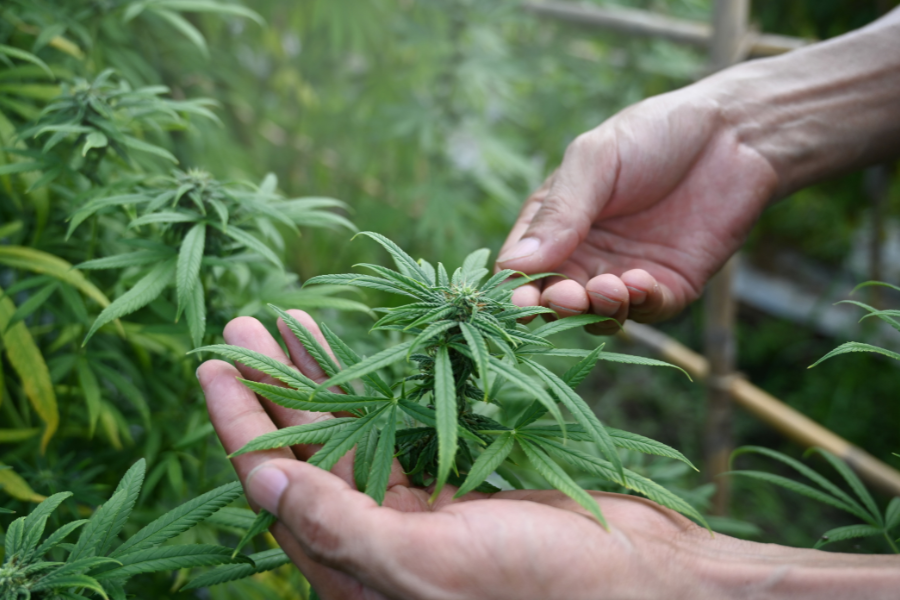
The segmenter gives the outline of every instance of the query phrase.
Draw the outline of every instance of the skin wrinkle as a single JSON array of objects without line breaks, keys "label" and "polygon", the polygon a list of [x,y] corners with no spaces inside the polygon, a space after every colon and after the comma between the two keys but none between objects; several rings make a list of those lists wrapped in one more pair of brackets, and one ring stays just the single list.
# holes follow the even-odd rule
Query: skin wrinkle
[{"label": "skin wrinkle", "polygon": [[[686,250],[678,246],[672,246],[653,241],[632,242],[628,239],[609,229],[594,228],[589,239],[592,246],[583,253],[596,257],[607,255],[633,260],[637,264],[661,260],[658,258],[676,255],[683,261],[689,260],[694,258],[691,252],[694,248]],[[670,271],[677,272],[687,281],[687,276],[680,273],[677,267],[678,260],[659,263]],[[572,258],[578,262],[587,273],[596,270],[583,263],[582,252]],[[596,271],[597,275],[610,271],[598,271]],[[627,270],[627,267],[616,267],[620,270]],[[613,249],[617,244],[621,249]]]},{"label": "skin wrinkle", "polygon": [[362,584],[345,573],[320,565],[316,565],[303,551],[298,541],[290,530],[282,521],[278,521],[273,526],[271,530],[279,544],[292,558],[313,586],[328,598],[332,597],[341,598],[352,597],[358,593],[363,598],[375,600],[386,600],[381,594],[365,588]]},{"label": "skin wrinkle", "polygon": [[[466,532],[465,539],[474,540],[480,547],[480,555],[485,556],[490,556],[491,550],[486,546],[487,540],[478,535],[481,529],[477,524],[473,523],[472,519],[467,514],[459,514],[463,525],[462,529]],[[519,579],[520,573],[510,565],[521,562],[517,560],[515,561],[506,561],[501,564],[503,576],[503,581],[507,582],[507,585],[511,585]],[[473,580],[468,583],[466,592],[473,591],[477,593],[480,586]],[[506,528],[496,532],[495,540],[491,543],[496,543],[496,539],[505,539]],[[529,568],[533,563],[533,557],[529,557],[532,559],[522,563],[525,568]],[[479,548],[477,547],[471,549],[473,554],[479,554]],[[467,594],[459,598],[469,598],[473,596]],[[475,584],[476,589],[472,590],[472,584]]]},{"label": "skin wrinkle", "polygon": [[259,405],[255,408],[249,407],[226,419],[225,422],[225,426],[238,423],[246,418],[261,414],[269,415],[261,405]]},{"label": "skin wrinkle", "polygon": [[777,587],[782,581],[786,579],[792,570],[791,565],[781,565],[774,570],[767,578],[758,585],[756,591],[751,588],[750,593],[759,595],[771,592],[771,590]]},{"label": "skin wrinkle", "polygon": [[[392,547],[382,554],[390,559],[386,562],[382,559],[378,561],[376,572],[371,578],[371,584],[377,586],[391,581],[393,587],[402,591],[397,598],[436,599],[442,600],[458,597],[447,586],[455,588],[456,583],[452,581],[444,581],[439,573],[428,570],[424,572],[416,572],[407,566],[418,561],[433,565],[444,565],[455,557],[442,557],[439,552],[434,557],[435,550],[446,546],[443,537],[446,526],[443,521],[436,521],[427,518],[435,515],[420,513],[411,516],[415,519],[408,519],[387,542]],[[425,548],[410,544],[409,540],[416,539],[419,532],[426,523],[429,527],[431,543]],[[448,513],[439,513],[443,517],[454,516]]]}]

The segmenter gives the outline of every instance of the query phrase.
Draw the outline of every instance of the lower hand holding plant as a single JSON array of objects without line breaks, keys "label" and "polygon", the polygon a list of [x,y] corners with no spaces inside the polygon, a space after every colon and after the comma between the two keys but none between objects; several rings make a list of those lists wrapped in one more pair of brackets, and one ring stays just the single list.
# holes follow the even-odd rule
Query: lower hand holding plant
[{"label": "lower hand holding plant", "polygon": [[[305,463],[321,447],[314,445],[297,445],[236,455],[232,460],[252,502],[280,517],[272,531],[281,546],[305,574],[322,598],[378,598],[377,590],[391,597],[578,598],[602,585],[614,596],[613,573],[633,570],[648,559],[641,550],[652,540],[683,535],[710,541],[709,533],[676,513],[637,497],[592,492],[610,523],[610,532],[590,521],[590,512],[560,492],[543,490],[519,490],[495,493],[471,492],[454,500],[455,487],[449,485],[430,503],[431,490],[414,486],[394,458],[382,504],[355,489],[353,451],[339,459],[330,473]],[[209,361],[200,368],[199,377],[207,397],[210,415],[227,452],[234,453],[259,436],[301,425],[329,422],[333,415],[288,409],[261,399],[237,380],[238,376],[260,383],[274,383],[271,377],[240,364],[236,368],[219,361]],[[327,379],[323,371],[282,320],[278,322],[289,356],[255,318],[238,318],[225,329],[226,341],[265,355],[320,383]],[[320,330],[306,313],[290,310],[288,314],[306,327],[329,352]],[[676,573],[655,569],[644,574],[646,589],[662,589],[662,581]],[[567,581],[563,573],[578,573]]]},{"label": "lower hand holding plant", "polygon": [[[209,360],[198,371],[214,425],[253,503],[279,518],[271,531],[323,598],[508,598],[723,597],[751,586],[790,593],[795,584],[824,581],[839,571],[830,555],[769,547],[711,534],[670,509],[637,497],[583,491],[556,460],[642,493],[664,505],[703,521],[692,507],[663,487],[622,467],[616,446],[687,461],[678,451],[644,437],[606,428],[573,390],[599,359],[665,365],[639,357],[556,349],[545,337],[602,317],[567,318],[529,331],[515,321],[547,309],[519,308],[509,302],[513,284],[502,283],[513,273],[501,272],[483,284],[487,251],[474,252],[450,279],[442,266],[414,260],[385,238],[369,233],[395,257],[400,272],[369,264],[372,275],[333,275],[316,278],[320,282],[359,285],[411,296],[415,302],[388,310],[374,328],[406,332],[414,338],[362,359],[333,333],[301,311],[276,310],[287,353],[255,318],[237,318],[224,330],[227,345],[204,348],[239,362],[236,366]],[[484,482],[488,475],[513,458],[529,464],[557,490],[499,491]],[[490,418],[482,407],[496,401],[504,385],[518,387],[535,401],[506,425]],[[560,378],[534,360],[542,355],[579,357],[580,361]],[[378,373],[407,358],[418,370],[389,384]],[[592,442],[604,458],[577,449],[578,441]],[[560,403],[576,417],[577,424],[561,423]],[[791,558],[799,562],[790,575],[777,573]],[[547,412],[557,418],[558,424],[538,423]],[[363,394],[348,384],[357,378],[363,382]],[[537,375],[536,381],[520,370],[524,365]],[[264,512],[257,525],[273,523]]]},{"label": "lower hand holding plant", "polygon": [[[320,447],[313,445],[298,445],[240,454],[232,461],[252,503],[279,516],[271,532],[324,600],[395,598],[463,598],[528,600],[635,597],[704,599],[737,597],[751,590],[767,597],[806,598],[798,590],[807,585],[810,598],[890,597],[900,585],[900,562],[894,557],[844,555],[747,542],[719,534],[715,536],[680,515],[643,498],[590,491],[609,523],[608,532],[589,519],[590,512],[559,491],[521,490],[492,493],[472,492],[454,500],[455,487],[448,485],[432,504],[430,491],[410,484],[397,459],[393,461],[382,505],[354,488],[353,451],[339,459],[330,473],[305,463]],[[333,415],[288,409],[259,398],[236,378],[272,383],[272,377],[244,366],[209,360],[198,371],[214,426],[227,452],[233,453],[261,435],[309,423],[327,423]],[[288,355],[257,320],[239,317],[225,328],[225,341],[257,352],[319,383],[328,379],[318,364],[282,321],[278,324]],[[288,312],[330,351],[314,321],[300,310]]]}]

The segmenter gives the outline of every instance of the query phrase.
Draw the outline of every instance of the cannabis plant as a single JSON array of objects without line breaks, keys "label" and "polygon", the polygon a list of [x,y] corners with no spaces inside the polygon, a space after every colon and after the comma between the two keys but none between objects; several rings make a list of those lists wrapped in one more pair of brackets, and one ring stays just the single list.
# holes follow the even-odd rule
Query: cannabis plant
[{"label": "cannabis plant", "polygon": [[826,544],[849,539],[878,536],[883,537],[892,553],[900,553],[897,544],[900,540],[893,531],[900,525],[900,498],[895,497],[888,504],[886,510],[882,512],[865,486],[844,461],[824,449],[812,448],[808,452],[820,454],[841,476],[855,494],[855,498],[814,470],[794,459],[776,451],[762,447],[748,446],[739,448],[732,453],[731,461],[742,454],[760,454],[784,463],[814,483],[815,487],[778,475],[762,471],[747,470],[733,471],[732,475],[751,478],[775,484],[824,504],[837,508],[860,519],[863,523],[835,528],[823,533],[814,548],[820,548]]},{"label": "cannabis plant", "polygon": [[[412,301],[399,307],[375,309],[383,315],[372,330],[397,332],[410,338],[363,359],[323,323],[320,329],[339,360],[335,361],[303,325],[280,308],[272,307],[330,377],[322,385],[264,355],[237,346],[217,345],[202,348],[264,372],[284,385],[272,385],[243,380],[244,385],[279,405],[298,410],[347,413],[353,415],[285,429],[260,436],[234,454],[299,444],[324,444],[308,462],[328,470],[353,447],[357,447],[354,471],[357,486],[380,503],[384,498],[392,463],[396,455],[414,484],[433,486],[435,498],[447,482],[458,487],[456,497],[474,490],[497,491],[486,479],[496,471],[512,486],[520,485],[509,467],[524,459],[551,485],[565,493],[605,524],[599,506],[561,465],[615,482],[702,522],[702,517],[689,504],[659,485],[623,467],[618,450],[622,448],[689,462],[680,452],[646,437],[606,427],[575,390],[599,360],[670,366],[660,361],[608,352],[601,346],[589,351],[556,348],[548,337],[565,330],[605,319],[597,316],[582,316],[552,321],[531,330],[517,320],[551,312],[543,307],[519,307],[511,303],[512,289],[534,279],[506,269],[489,277],[487,249],[474,251],[451,276],[443,265],[414,260],[390,240],[376,233],[364,232],[391,253],[398,270],[371,264],[358,265],[372,274],[324,275],[310,279],[307,284],[338,284],[370,288],[402,296]],[[492,418],[507,388],[515,388],[532,403],[506,424]],[[544,357],[571,357],[580,359],[561,377],[540,363]],[[586,442],[599,451],[599,456],[581,449],[571,442]],[[563,408],[574,417],[575,423],[565,423]],[[549,414],[554,422],[540,421]],[[264,513],[260,522],[272,521]],[[522,458],[512,453],[518,446]]]},{"label": "cannabis plant", "polygon": [[[855,352],[870,352],[884,355],[900,361],[900,354],[874,345],[851,341],[843,344],[829,352],[808,368],[812,368],[832,357],[837,355]],[[862,302],[850,300],[845,300],[838,303],[853,304],[866,310],[868,314],[864,315],[860,321],[868,318],[875,317],[886,322],[895,330],[900,331],[900,310],[892,309],[880,310]],[[900,292],[900,287],[879,281],[868,281],[856,286],[850,294],[864,287],[875,286],[887,287]]]},{"label": "cannabis plant", "polygon": [[[77,172],[96,183],[103,183],[103,177],[98,173],[108,152],[113,151],[121,161],[131,162],[133,153],[149,154],[174,163],[178,160],[165,148],[142,139],[145,135],[173,129],[185,129],[189,121],[187,117],[192,114],[218,122],[218,118],[209,110],[215,104],[207,99],[179,101],[162,97],[170,91],[166,86],[151,86],[134,89],[112,69],[106,69],[91,81],[76,77],[70,82],[63,82],[60,95],[44,108],[38,121],[18,134],[21,139],[38,139],[43,143],[40,152],[26,151],[22,153],[35,158],[35,164],[29,166],[44,172],[32,185],[32,189],[51,183],[68,170]],[[70,149],[77,148],[77,152],[50,153],[54,148],[62,143]]]},{"label": "cannabis plant", "polygon": [[[135,575],[195,566],[234,564],[249,574],[260,570],[250,557],[234,556],[231,549],[209,544],[162,544],[198,524],[242,494],[240,483],[230,483],[199,496],[164,514],[121,542],[119,538],[139,497],[144,479],[146,464],[142,458],[126,472],[111,497],[87,519],[70,521],[44,537],[47,522],[54,510],[73,494],[67,491],[45,498],[28,516],[15,519],[6,530],[4,563],[0,567],[0,597],[4,600],[54,598],[83,598],[93,594],[116,600],[126,599],[125,584]],[[80,529],[76,543],[67,543],[66,539]]]},{"label": "cannabis plant", "polygon": [[[829,543],[850,539],[877,536],[882,536],[893,553],[900,553],[897,544],[900,540],[890,533],[900,525],[900,497],[892,498],[884,512],[880,510],[863,483],[841,459],[821,448],[811,448],[809,452],[821,454],[841,476],[854,492],[856,499],[851,496],[818,473],[794,459],[771,449],[748,445],[732,452],[731,461],[741,454],[760,454],[777,460],[789,466],[816,484],[817,488],[769,472],[744,470],[732,472],[736,475],[757,479],[775,484],[824,504],[837,508],[860,519],[863,523],[835,528],[825,532],[817,542],[814,548],[819,548]],[[829,352],[808,368],[812,368],[834,356],[855,352],[868,352],[881,354],[900,361],[900,354],[874,345],[852,341],[842,344]],[[861,320],[876,316],[900,332],[900,310],[880,310],[859,301],[846,300],[840,302],[858,306],[869,312]],[[858,285],[851,293],[868,286],[885,286],[900,292],[900,287],[877,281],[869,281]]]},{"label": "cannabis plant", "polygon": [[246,182],[222,182],[200,169],[176,170],[169,176],[149,178],[129,193],[97,197],[74,211],[69,227],[68,236],[86,219],[105,209],[121,207],[142,213],[131,220],[129,229],[148,231],[149,239],[135,239],[131,244],[138,249],[80,263],[77,268],[84,270],[137,268],[143,274],[128,291],[101,312],[86,335],[85,342],[101,327],[152,302],[174,281],[177,294],[176,321],[184,312],[194,345],[201,344],[206,327],[207,287],[216,287],[224,269],[234,268],[235,263],[263,259],[282,272],[283,264],[277,253],[249,231],[258,230],[277,250],[284,250],[284,237],[275,224],[296,231],[298,225],[321,227],[343,226],[355,231],[354,226],[342,216],[321,209],[345,206],[342,202],[327,198],[285,198],[276,192],[277,178],[272,174],[267,175],[259,186]]}]

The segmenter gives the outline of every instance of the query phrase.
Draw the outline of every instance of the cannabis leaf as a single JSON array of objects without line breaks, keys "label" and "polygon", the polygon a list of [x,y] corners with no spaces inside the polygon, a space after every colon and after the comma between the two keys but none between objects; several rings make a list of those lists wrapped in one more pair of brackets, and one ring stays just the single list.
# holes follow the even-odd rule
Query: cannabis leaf
[{"label": "cannabis leaf", "polygon": [[[881,347],[859,342],[851,341],[840,345],[823,356],[807,368],[812,368],[833,357],[843,354],[859,352],[877,353],[896,360],[900,360],[900,353],[894,352]],[[867,318],[876,317],[886,322],[895,330],[900,331],[900,310],[880,310],[861,302],[850,300],[846,300],[838,303],[852,304],[862,308],[868,312],[860,321]],[[858,285],[852,290],[851,294],[864,287],[878,286],[887,287],[896,291],[900,291],[900,287],[878,281],[868,281]]]}]

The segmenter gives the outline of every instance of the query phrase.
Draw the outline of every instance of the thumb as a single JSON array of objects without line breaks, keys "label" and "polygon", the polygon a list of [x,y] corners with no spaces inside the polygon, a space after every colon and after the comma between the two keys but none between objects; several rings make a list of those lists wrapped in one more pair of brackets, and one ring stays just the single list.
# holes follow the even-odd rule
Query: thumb
[{"label": "thumb", "polygon": [[376,546],[386,536],[396,513],[390,509],[379,507],[374,500],[352,488],[336,475],[309,464],[289,459],[273,459],[261,464],[248,475],[246,489],[251,500],[274,515],[289,529],[310,559],[345,572],[356,572],[357,576],[370,569],[378,554]]},{"label": "thumb", "polygon": [[602,139],[596,130],[578,137],[568,147],[563,161],[543,199],[538,200],[540,205],[519,240],[504,251],[496,262],[501,268],[533,273],[554,270],[566,261],[587,235],[593,223],[611,195],[617,170],[613,145],[600,143]]}]

